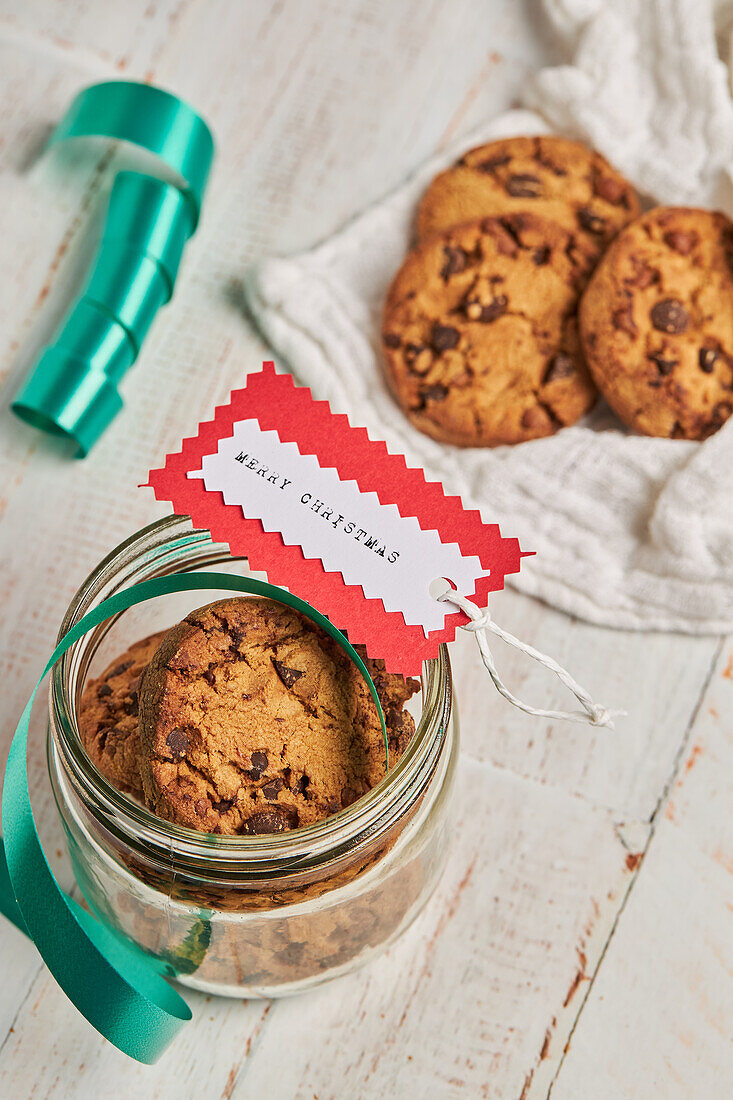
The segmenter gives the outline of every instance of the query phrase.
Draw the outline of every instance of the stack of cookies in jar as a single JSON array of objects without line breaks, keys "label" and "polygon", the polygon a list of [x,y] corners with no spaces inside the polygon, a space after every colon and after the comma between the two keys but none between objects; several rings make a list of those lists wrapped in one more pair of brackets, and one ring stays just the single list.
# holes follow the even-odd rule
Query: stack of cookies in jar
[{"label": "stack of cookies in jar", "polygon": [[465,447],[490,447],[546,437],[581,420],[602,396],[627,428],[649,436],[703,440],[718,430],[733,411],[733,223],[722,213],[684,207],[656,207],[644,213],[633,187],[603,156],[582,144],[554,136],[508,138],[475,148],[432,181],[419,203],[415,223],[416,243],[392,282],[384,308],[382,341],[387,377],[395,398],[413,425],[436,440]]},{"label": "stack of cookies in jar", "polygon": [[[232,597],[196,610],[168,631],[136,641],[85,687],[79,711],[79,728],[85,749],[101,775],[119,790],[132,795],[160,818],[198,831],[230,836],[281,833],[321,821],[345,809],[374,787],[386,774],[385,749],[379,715],[360,670],[327,634],[297,611],[264,598]],[[405,705],[421,686],[417,680],[386,671],[383,661],[371,659],[361,646],[358,650],[375,684],[385,718],[391,767],[399,761],[415,733],[415,721]]]}]

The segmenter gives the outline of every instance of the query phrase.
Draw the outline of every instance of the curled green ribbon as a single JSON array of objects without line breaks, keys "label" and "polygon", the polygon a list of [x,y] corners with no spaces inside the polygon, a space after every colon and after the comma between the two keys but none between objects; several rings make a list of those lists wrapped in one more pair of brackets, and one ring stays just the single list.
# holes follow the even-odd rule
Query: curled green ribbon
[{"label": "curled green ribbon", "polygon": [[294,608],[329,634],[351,658],[365,678],[378,713],[389,763],[386,725],[377,690],[361,658],[342,633],[310,605],[289,592],[255,579],[203,572],[194,574],[180,574],[144,581],[106,599],[74,625],[57,644],[21,716],[12,741],[5,772],[2,801],[3,836],[0,848],[0,911],[34,942],[53,977],[89,1023],[116,1047],[141,1063],[152,1064],[158,1059],[191,1015],[188,1005],[163,976],[155,962],[129,940],[94,917],[61,890],[44,855],[36,829],[28,792],[27,745],[31,708],[44,677],[69,648],[95,626],[136,605],[166,594],[202,590],[224,590],[267,596]]},{"label": "curled green ribbon", "polygon": [[140,172],[119,172],[113,185],[102,242],[86,288],[17,395],[11,408],[21,419],[45,431],[72,439],[83,458],[123,406],[117,384],[138,356],[143,341],[159,309],[170,300],[186,241],[195,232],[214,151],[213,136],[203,119],[178,97],[151,85],[119,81],[90,86],[78,95],[50,138],[50,147],[74,138],[103,137],[131,143],[155,155],[176,180],[174,184]]}]

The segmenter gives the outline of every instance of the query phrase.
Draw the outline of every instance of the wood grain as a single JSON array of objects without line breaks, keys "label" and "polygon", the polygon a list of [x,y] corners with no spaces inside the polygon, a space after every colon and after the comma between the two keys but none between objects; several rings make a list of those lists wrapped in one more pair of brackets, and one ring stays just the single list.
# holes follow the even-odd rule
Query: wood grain
[{"label": "wood grain", "polygon": [[[0,286],[0,559],[0,669],[4,690],[0,740],[4,750],[73,591],[110,546],[162,513],[149,495],[135,488],[147,471],[260,360],[264,348],[242,313],[241,274],[257,256],[312,244],[401,180],[422,158],[516,100],[528,71],[555,59],[533,0],[278,0],[133,0],[121,6],[102,0],[1,0],[0,13],[0,238],[9,263]],[[614,732],[537,722],[510,710],[481,675],[472,638],[458,638],[453,654],[464,741],[453,860],[436,897],[403,940],[366,970],[294,1001],[244,1003],[189,996],[197,1019],[156,1067],[139,1067],[103,1042],[65,1001],[29,944],[10,926],[0,923],[0,1097],[174,1097],[394,1097],[587,1098],[724,1096],[731,1092],[730,1026],[733,839],[731,828],[730,642],[598,630],[509,591],[493,602],[499,623],[561,660],[603,703],[630,711]],[[185,96],[208,116],[218,136],[219,154],[200,232],[189,247],[173,303],[160,314],[139,362],[124,383],[125,410],[85,463],[70,461],[59,444],[16,422],[6,409],[12,392],[83,278],[114,173],[130,156],[107,145],[38,157],[49,130],[80,86],[121,76],[155,80]],[[58,820],[44,775],[43,715],[38,707],[31,753],[33,796],[46,851],[67,882]],[[538,705],[566,703],[551,677],[498,648],[496,654],[514,690]]]},{"label": "wood grain", "polygon": [[[731,935],[733,904],[733,826],[730,810],[733,745],[729,717],[733,703],[733,639],[726,640],[685,747],[677,777],[657,813],[648,847],[640,860],[637,877],[552,1094],[553,1100],[581,1097],[593,1064],[599,1099],[653,1094],[663,1081],[663,1095],[671,1100],[729,1095],[733,1081],[733,1045],[730,1026],[733,1019],[733,942]],[[643,1056],[625,1057],[631,1048],[643,1050]]]}]

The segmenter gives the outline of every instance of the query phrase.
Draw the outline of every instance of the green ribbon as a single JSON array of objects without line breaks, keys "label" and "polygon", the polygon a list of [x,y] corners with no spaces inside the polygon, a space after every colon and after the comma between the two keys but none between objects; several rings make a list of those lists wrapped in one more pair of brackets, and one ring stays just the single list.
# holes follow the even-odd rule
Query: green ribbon
[{"label": "green ribbon", "polygon": [[22,714],[11,744],[4,780],[2,803],[3,836],[0,849],[0,911],[34,942],[48,968],[68,997],[94,1028],[120,1050],[147,1065],[156,1061],[192,1014],[187,1004],[163,976],[160,966],[131,941],[90,914],[61,890],[43,853],[35,825],[28,792],[27,747],[31,709],[43,679],[65,652],[90,630],[131,607],[166,594],[203,590],[235,591],[271,597],[303,614],[333,638],[355,663],[365,679],[378,711],[389,764],[386,724],[376,688],[361,658],[345,637],[328,619],[295,595],[255,579],[207,572],[175,575],[144,581],[109,597],[75,624],[57,644]]},{"label": "green ribbon", "polygon": [[214,153],[213,136],[203,119],[177,97],[154,86],[130,82],[109,82],[88,87],[78,95],[50,138],[50,147],[73,138],[101,137],[124,141],[153,153],[176,180],[175,185],[139,172],[120,172],[114,180],[102,241],[88,284],[50,345],[46,347],[11,407],[21,419],[43,430],[72,439],[83,458],[123,406],[117,384],[137,358],[144,339],[159,309],[170,300],[185,244],[197,227],[203,196]]}]

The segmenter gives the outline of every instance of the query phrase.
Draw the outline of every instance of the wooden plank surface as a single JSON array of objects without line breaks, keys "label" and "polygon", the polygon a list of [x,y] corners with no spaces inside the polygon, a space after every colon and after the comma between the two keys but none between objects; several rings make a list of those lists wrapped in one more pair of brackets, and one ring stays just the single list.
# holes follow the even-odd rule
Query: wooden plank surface
[{"label": "wooden plank surface", "polygon": [[[103,552],[162,510],[135,487],[149,468],[260,359],[263,349],[242,311],[241,272],[260,254],[290,251],[314,242],[399,181],[423,156],[515,101],[530,70],[555,59],[533,0],[280,0],[133,0],[121,6],[102,0],[0,0],[0,231],[7,270],[0,284],[0,474],[2,751],[72,593]],[[618,633],[574,621],[509,591],[494,600],[497,621],[566,664],[605,704],[630,711],[615,732],[538,722],[510,710],[483,678],[472,638],[457,639],[453,658],[464,733],[453,859],[436,897],[404,939],[367,970],[293,1001],[244,1003],[191,996],[196,1021],[155,1068],[138,1066],[105,1044],[68,1005],[30,947],[13,928],[0,924],[0,1096],[17,1097],[319,1097],[542,1097],[724,1096],[733,1090],[733,1068],[726,1056],[731,1019],[731,774],[729,650],[719,639]],[[121,76],[155,80],[189,98],[215,125],[220,151],[202,226],[188,250],[174,301],[159,317],[141,360],[124,384],[126,409],[85,463],[66,459],[58,444],[13,421],[6,403],[84,273],[112,177],[125,158],[103,145],[72,157],[38,158],[43,141],[75,91],[89,81]],[[47,851],[64,876],[58,822],[44,778],[41,714],[37,714],[32,754],[33,794]],[[541,706],[562,697],[550,676],[497,647],[497,657],[516,691]]]},{"label": "wooden plank surface", "polygon": [[[733,907],[733,816],[731,812],[731,777],[733,773],[733,740],[730,717],[733,706],[733,640],[726,640],[687,742],[677,777],[655,816],[649,844],[640,860],[634,884],[552,1093],[553,1100],[576,1098],[593,1073],[598,1100],[623,1096],[663,1095],[670,1100],[730,1095],[733,1075],[733,940],[731,936]],[[645,1056],[629,1058],[627,1052],[641,1048]]]}]

